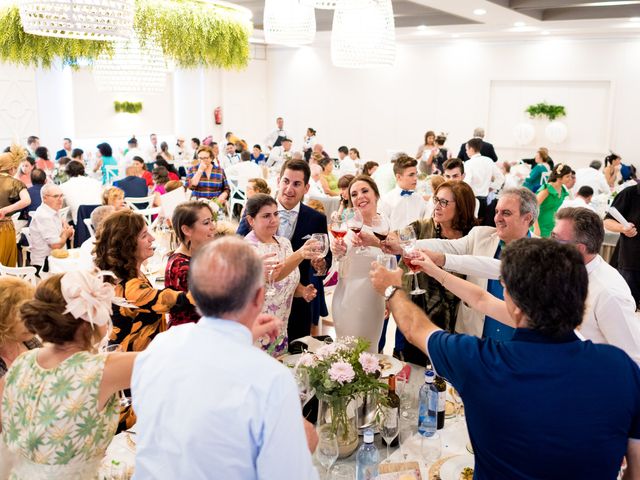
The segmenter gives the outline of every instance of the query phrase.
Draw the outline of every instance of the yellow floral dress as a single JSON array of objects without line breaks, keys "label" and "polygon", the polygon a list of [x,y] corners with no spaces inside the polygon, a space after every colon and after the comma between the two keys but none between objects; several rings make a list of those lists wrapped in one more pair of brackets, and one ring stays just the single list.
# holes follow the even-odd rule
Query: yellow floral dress
[{"label": "yellow floral dress", "polygon": [[101,461],[115,433],[118,422],[119,406],[115,394],[101,411],[98,407],[99,389],[102,379],[106,355],[83,352],[74,353],[55,368],[43,369],[35,360],[40,348],[25,353],[15,360],[5,377],[5,387],[2,402],[2,433],[6,446],[18,458],[10,474],[10,480],[97,479]]}]

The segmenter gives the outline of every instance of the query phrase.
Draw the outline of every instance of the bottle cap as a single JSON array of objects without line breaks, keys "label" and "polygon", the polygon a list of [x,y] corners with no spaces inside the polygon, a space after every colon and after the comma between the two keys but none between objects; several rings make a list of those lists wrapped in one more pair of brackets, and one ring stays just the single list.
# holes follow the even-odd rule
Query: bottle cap
[{"label": "bottle cap", "polygon": [[369,444],[374,442],[374,434],[372,430],[370,429],[366,429],[363,436],[364,438],[364,442]]},{"label": "bottle cap", "polygon": [[425,373],[425,382],[428,383],[433,383],[435,378],[435,373],[431,370],[426,370]]}]

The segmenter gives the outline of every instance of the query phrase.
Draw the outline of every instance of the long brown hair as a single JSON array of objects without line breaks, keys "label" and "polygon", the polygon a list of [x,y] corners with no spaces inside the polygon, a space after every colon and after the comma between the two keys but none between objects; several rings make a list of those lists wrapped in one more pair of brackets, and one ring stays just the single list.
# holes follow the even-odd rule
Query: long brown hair
[{"label": "long brown hair", "polygon": [[119,279],[125,282],[138,276],[138,267],[135,252],[137,251],[138,237],[145,226],[144,218],[130,210],[122,210],[109,215],[103,222],[96,235],[96,240],[94,250],[96,266],[101,270],[112,271]]},{"label": "long brown hair", "polygon": [[474,215],[476,202],[475,194],[470,186],[464,182],[444,182],[438,186],[434,193],[435,196],[442,189],[447,188],[451,190],[455,200],[456,214],[452,220],[452,229],[460,231],[466,236],[472,228],[477,225],[477,220]]},{"label": "long brown hair", "polygon": [[362,175],[362,174],[354,177],[349,184],[348,191],[348,203],[349,207],[354,207],[351,198],[351,189],[354,184],[359,181],[362,181],[366,183],[371,187],[374,192],[377,199],[380,199],[380,195],[379,190],[376,183],[372,178],[367,175]]}]

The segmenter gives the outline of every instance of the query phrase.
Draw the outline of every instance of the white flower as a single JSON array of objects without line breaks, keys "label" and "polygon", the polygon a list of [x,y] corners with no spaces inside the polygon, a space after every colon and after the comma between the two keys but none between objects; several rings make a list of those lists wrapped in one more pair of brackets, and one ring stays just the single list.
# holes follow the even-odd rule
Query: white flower
[{"label": "white flower", "polygon": [[355,373],[352,366],[346,362],[339,361],[334,363],[333,363],[328,372],[330,379],[343,385],[345,383],[351,382],[355,377]]},{"label": "white flower", "polygon": [[306,352],[300,358],[296,366],[311,367],[315,365],[315,357],[313,354]]},{"label": "white flower", "polygon": [[336,353],[338,349],[338,345],[336,343],[332,343],[330,344],[326,344],[322,346],[315,352],[317,357],[321,360],[323,360]]},{"label": "white flower", "polygon": [[359,362],[363,368],[364,372],[369,374],[373,374],[378,371],[380,371],[380,366],[378,360],[376,356],[370,353],[363,352],[359,356]]}]

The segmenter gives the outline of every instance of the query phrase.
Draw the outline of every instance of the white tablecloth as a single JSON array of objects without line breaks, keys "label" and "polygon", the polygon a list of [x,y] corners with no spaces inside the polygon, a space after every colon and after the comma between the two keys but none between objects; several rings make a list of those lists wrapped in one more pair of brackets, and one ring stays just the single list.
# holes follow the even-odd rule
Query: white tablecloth
[{"label": "white tablecloth", "polygon": [[57,258],[49,255],[48,259],[49,267],[49,273],[62,273],[81,270],[85,267],[80,259],[80,249],[68,249],[69,255],[67,258]]}]

